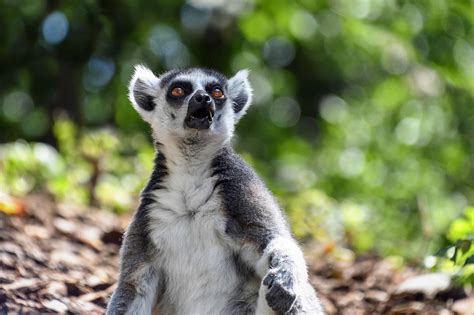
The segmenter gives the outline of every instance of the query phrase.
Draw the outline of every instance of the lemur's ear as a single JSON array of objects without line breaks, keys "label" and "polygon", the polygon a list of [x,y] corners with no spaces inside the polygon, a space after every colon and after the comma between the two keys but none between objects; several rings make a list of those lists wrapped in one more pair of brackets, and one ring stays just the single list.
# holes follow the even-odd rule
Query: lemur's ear
[{"label": "lemur's ear", "polygon": [[229,97],[232,102],[236,120],[237,121],[245,114],[247,110],[251,103],[252,97],[252,89],[249,82],[248,77],[249,70],[241,70],[228,80],[228,87]]},{"label": "lemur's ear", "polygon": [[142,65],[135,66],[135,71],[129,86],[129,98],[133,106],[142,117],[146,120],[146,116],[151,113],[155,106],[154,100],[158,87],[159,79],[155,76],[151,70]]}]

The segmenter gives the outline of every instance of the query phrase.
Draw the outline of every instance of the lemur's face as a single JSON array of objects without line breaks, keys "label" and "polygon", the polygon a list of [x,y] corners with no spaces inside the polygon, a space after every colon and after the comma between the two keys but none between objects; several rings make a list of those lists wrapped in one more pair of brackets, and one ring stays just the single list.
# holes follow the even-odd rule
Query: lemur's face
[{"label": "lemur's face", "polygon": [[251,101],[251,89],[247,77],[247,71],[240,71],[233,77],[228,79],[223,75],[212,70],[196,68],[181,70],[174,70],[157,77],[148,69],[142,66],[137,66],[135,73],[130,85],[130,100],[143,119],[153,127],[155,137],[159,139],[180,138],[184,139],[191,138],[195,141],[202,139],[229,139],[232,135],[235,124],[246,111]]}]

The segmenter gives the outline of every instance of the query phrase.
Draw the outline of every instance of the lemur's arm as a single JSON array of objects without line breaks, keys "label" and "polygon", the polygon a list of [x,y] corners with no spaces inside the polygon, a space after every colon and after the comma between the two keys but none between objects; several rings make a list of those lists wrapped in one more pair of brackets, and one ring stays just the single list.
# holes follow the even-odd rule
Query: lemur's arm
[{"label": "lemur's arm", "polygon": [[273,310],[280,314],[323,314],[322,310],[313,288],[309,283],[307,269],[303,254],[300,248],[292,238],[277,236],[271,240],[263,251],[256,263],[256,272],[262,279],[262,285],[265,290],[260,290],[265,293],[265,297],[268,304]]},{"label": "lemur's arm", "polygon": [[143,314],[151,314],[157,295],[157,290],[161,290],[160,285],[160,277],[159,270],[157,270],[155,261],[158,256],[158,251],[150,240],[146,230],[146,208],[142,205],[137,212],[124,237],[123,244],[121,250],[121,257],[120,276],[117,287],[107,307],[107,315],[130,314],[136,315]]},{"label": "lemur's arm", "polygon": [[291,235],[285,217],[271,194],[252,169],[227,147],[222,152],[214,161],[214,172],[219,178],[220,190],[229,219],[226,229],[227,233],[235,238],[243,241],[245,249],[241,252],[243,260],[252,265],[256,273],[262,280],[262,287],[259,293],[265,295],[267,305],[280,314],[324,314],[314,291],[309,283],[306,265],[302,251]]},{"label": "lemur's arm", "polygon": [[155,304],[160,292],[164,291],[165,282],[160,270],[157,270],[159,255],[159,251],[151,239],[148,230],[149,216],[148,218],[149,207],[154,201],[152,191],[163,188],[162,181],[167,171],[164,162],[165,160],[163,155],[157,153],[155,160],[155,166],[147,185],[142,192],[141,197],[140,205],[136,213],[125,234],[120,255],[120,276],[117,288],[114,293],[107,307],[107,314],[150,314]]}]

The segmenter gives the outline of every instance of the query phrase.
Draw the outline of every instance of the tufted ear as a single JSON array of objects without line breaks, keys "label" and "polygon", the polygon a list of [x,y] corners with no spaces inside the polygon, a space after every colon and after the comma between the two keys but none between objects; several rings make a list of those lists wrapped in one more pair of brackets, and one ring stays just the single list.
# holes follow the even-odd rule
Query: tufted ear
[{"label": "tufted ear", "polygon": [[249,82],[248,77],[249,70],[241,70],[228,80],[228,89],[229,97],[232,102],[235,115],[235,121],[237,122],[246,112],[251,103],[252,97],[252,89]]},{"label": "tufted ear", "polygon": [[136,65],[135,68],[134,74],[129,85],[129,98],[132,104],[135,109],[142,117],[145,121],[150,116],[155,107],[154,99],[156,95],[157,90],[159,87],[159,79],[155,76],[151,70],[142,65]]}]

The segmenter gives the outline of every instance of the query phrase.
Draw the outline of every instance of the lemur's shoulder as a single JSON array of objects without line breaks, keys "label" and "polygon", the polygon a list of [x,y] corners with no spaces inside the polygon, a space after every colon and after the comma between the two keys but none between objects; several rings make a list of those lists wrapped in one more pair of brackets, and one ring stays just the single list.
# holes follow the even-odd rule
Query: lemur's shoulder
[{"label": "lemur's shoulder", "polygon": [[234,150],[229,146],[224,146],[216,155],[213,160],[212,165],[213,171],[213,175],[218,175],[223,180],[228,180],[235,179],[241,180],[247,183],[253,181],[258,182],[263,185],[263,183],[255,172]]},{"label": "lemur's shoulder", "polygon": [[229,216],[229,220],[226,227],[226,232],[231,235],[238,237],[242,237],[257,244],[259,249],[263,250],[271,239],[278,235],[289,235],[289,230],[286,220],[276,200],[260,178],[250,166],[237,154],[230,147],[226,146],[217,154],[212,163],[213,171],[213,175],[217,176],[219,192],[223,200],[223,204],[226,212]]}]

